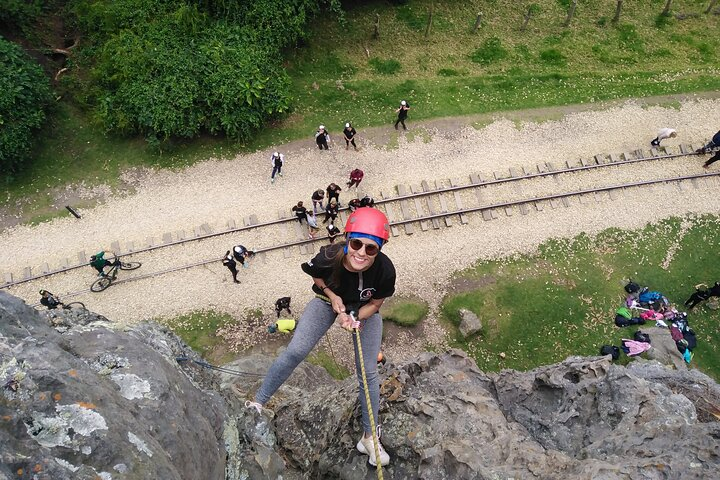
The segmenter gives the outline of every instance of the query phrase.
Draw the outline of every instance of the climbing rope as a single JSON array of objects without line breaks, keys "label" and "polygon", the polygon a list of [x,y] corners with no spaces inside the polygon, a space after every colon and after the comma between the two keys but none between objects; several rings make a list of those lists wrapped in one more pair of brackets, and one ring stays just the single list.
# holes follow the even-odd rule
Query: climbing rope
[{"label": "climbing rope", "polygon": [[[378,480],[383,480],[382,466],[380,459],[379,441],[375,424],[373,412],[366,375],[359,328],[353,328],[356,337],[358,349],[359,360],[366,402],[370,424],[372,432],[372,436],[375,453],[377,476]],[[356,321],[353,312],[349,312],[354,323]]]},{"label": "climbing rope", "polygon": [[260,374],[240,371],[229,369],[225,367],[216,366],[203,361],[191,359],[186,356],[179,356],[181,357],[176,357],[176,361],[179,363],[190,361],[202,367],[228,374],[239,376],[247,376],[264,377],[264,374]]}]

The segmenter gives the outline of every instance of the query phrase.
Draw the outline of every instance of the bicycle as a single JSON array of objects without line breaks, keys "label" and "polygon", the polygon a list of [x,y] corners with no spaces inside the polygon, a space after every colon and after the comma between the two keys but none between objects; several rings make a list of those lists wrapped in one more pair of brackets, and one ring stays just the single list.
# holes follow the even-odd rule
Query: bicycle
[{"label": "bicycle", "polygon": [[118,270],[133,270],[139,268],[142,264],[139,262],[122,262],[120,258],[115,254],[115,260],[110,270],[101,277],[94,281],[90,288],[94,292],[100,292],[108,288],[116,278]]}]

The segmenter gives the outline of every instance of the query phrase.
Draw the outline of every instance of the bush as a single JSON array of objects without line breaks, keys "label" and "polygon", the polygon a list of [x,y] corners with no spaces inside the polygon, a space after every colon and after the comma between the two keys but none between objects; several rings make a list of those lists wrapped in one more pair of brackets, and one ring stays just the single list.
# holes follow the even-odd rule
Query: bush
[{"label": "bush", "polygon": [[383,309],[383,317],[384,319],[405,327],[412,327],[416,325],[425,318],[428,312],[429,308],[427,304],[414,302],[405,300],[398,303],[394,303],[389,307]]},{"label": "bush", "polygon": [[558,49],[551,48],[540,52],[540,59],[543,63],[554,66],[565,66],[567,62],[566,58]]},{"label": "bush", "polygon": [[48,79],[40,66],[24,53],[19,46],[0,37],[0,69],[3,73],[0,77],[0,170],[10,172],[18,171],[21,164],[26,161],[31,150],[34,131],[42,126],[46,117],[45,110],[51,99],[51,92]]},{"label": "bush", "polygon": [[396,73],[401,69],[401,65],[398,60],[393,59],[383,60],[376,57],[370,59],[368,63],[369,63],[376,73],[387,75],[391,75]]},{"label": "bush", "polygon": [[20,31],[27,34],[33,22],[40,16],[45,0],[3,0],[0,4],[0,26],[5,25],[10,28]]},{"label": "bush", "polygon": [[492,37],[485,40],[482,46],[476,50],[471,56],[473,62],[483,65],[487,65],[494,63],[507,57],[508,53],[506,49],[503,47],[500,39],[496,37]]}]

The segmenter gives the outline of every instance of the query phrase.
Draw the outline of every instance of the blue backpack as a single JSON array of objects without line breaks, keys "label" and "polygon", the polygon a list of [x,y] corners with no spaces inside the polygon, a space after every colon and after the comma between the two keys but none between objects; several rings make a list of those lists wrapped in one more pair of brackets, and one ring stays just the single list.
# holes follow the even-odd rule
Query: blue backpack
[{"label": "blue backpack", "polygon": [[649,304],[657,302],[662,300],[663,296],[660,292],[654,291],[647,291],[639,295],[639,303],[645,303]]}]

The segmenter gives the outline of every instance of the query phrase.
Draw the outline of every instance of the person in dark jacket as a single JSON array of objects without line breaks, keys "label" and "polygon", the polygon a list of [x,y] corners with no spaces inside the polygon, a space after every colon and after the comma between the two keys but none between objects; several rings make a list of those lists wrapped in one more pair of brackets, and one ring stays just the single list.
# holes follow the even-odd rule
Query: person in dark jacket
[{"label": "person in dark jacket", "polygon": [[[718,131],[706,145],[695,151],[695,153],[699,154],[703,154],[707,153],[713,149],[720,147],[720,131]],[[720,151],[718,151],[709,159],[703,164],[703,168],[707,168],[713,163],[720,160]]]},{"label": "person in dark jacket", "polygon": [[234,283],[241,283],[237,278],[238,271],[236,265],[237,265],[232,252],[228,250],[222,260],[223,265],[227,267],[230,271],[233,277]]},{"label": "person in dark jacket", "polygon": [[720,297],[720,282],[716,282],[712,287],[708,289],[706,284],[700,284],[695,286],[696,290],[683,304],[690,309],[692,309],[699,304],[704,301],[712,297]]},{"label": "person in dark jacket", "polygon": [[313,205],[313,210],[316,214],[317,212],[318,206],[319,208],[324,210],[323,203],[323,201],[325,197],[325,193],[323,190],[319,189],[315,191],[314,191],[311,197]]},{"label": "person in dark jacket", "polygon": [[337,184],[333,183],[332,183],[327,186],[326,190],[327,196],[327,201],[330,202],[334,198],[337,202],[339,206],[340,204],[341,206],[339,197],[340,193],[342,190]]},{"label": "person in dark jacket", "polygon": [[408,111],[410,108],[409,104],[404,100],[402,100],[400,106],[396,111],[398,117],[394,125],[395,129],[398,130],[398,123],[402,124],[404,130],[407,130],[405,123],[408,115]]},{"label": "person in dark jacket", "polygon": [[274,183],[276,174],[282,177],[283,175],[281,170],[284,163],[284,155],[276,151],[272,154],[271,159],[272,170],[271,177],[271,183]]},{"label": "person in dark jacket", "polygon": [[302,201],[299,201],[295,207],[294,205],[291,209],[296,216],[300,224],[302,224],[302,221],[307,218],[306,217],[307,212],[307,208],[305,207],[304,206]]},{"label": "person in dark jacket", "polygon": [[325,217],[322,223],[327,223],[329,220],[332,224],[335,221],[338,215],[339,209],[337,202],[334,198],[330,202],[325,212]]},{"label": "person in dark jacket", "polygon": [[357,146],[355,142],[355,137],[357,133],[350,123],[346,123],[343,132],[344,137],[346,142],[346,150],[348,150],[351,143],[356,151],[357,150]]},{"label": "person in dark jacket", "polygon": [[335,239],[341,234],[340,229],[332,223],[330,223],[326,228],[328,232],[328,237],[331,244],[334,243]]},{"label": "person in dark jacket", "polygon": [[289,315],[293,315],[290,309],[291,297],[282,297],[277,299],[275,303],[275,309],[277,318],[280,318],[280,315],[283,309],[287,310]]},{"label": "person in dark jacket", "polygon": [[328,143],[330,139],[329,133],[326,130],[324,125],[320,125],[315,135],[316,144],[320,150],[328,150],[329,148]]},{"label": "person in dark jacket", "polygon": [[348,209],[352,212],[361,207],[361,203],[360,199],[356,198],[351,200],[348,204]]},{"label": "person in dark jacket", "polygon": [[59,298],[50,292],[45,290],[40,290],[39,292],[41,295],[40,303],[49,309],[56,309],[57,307],[63,305]]}]

